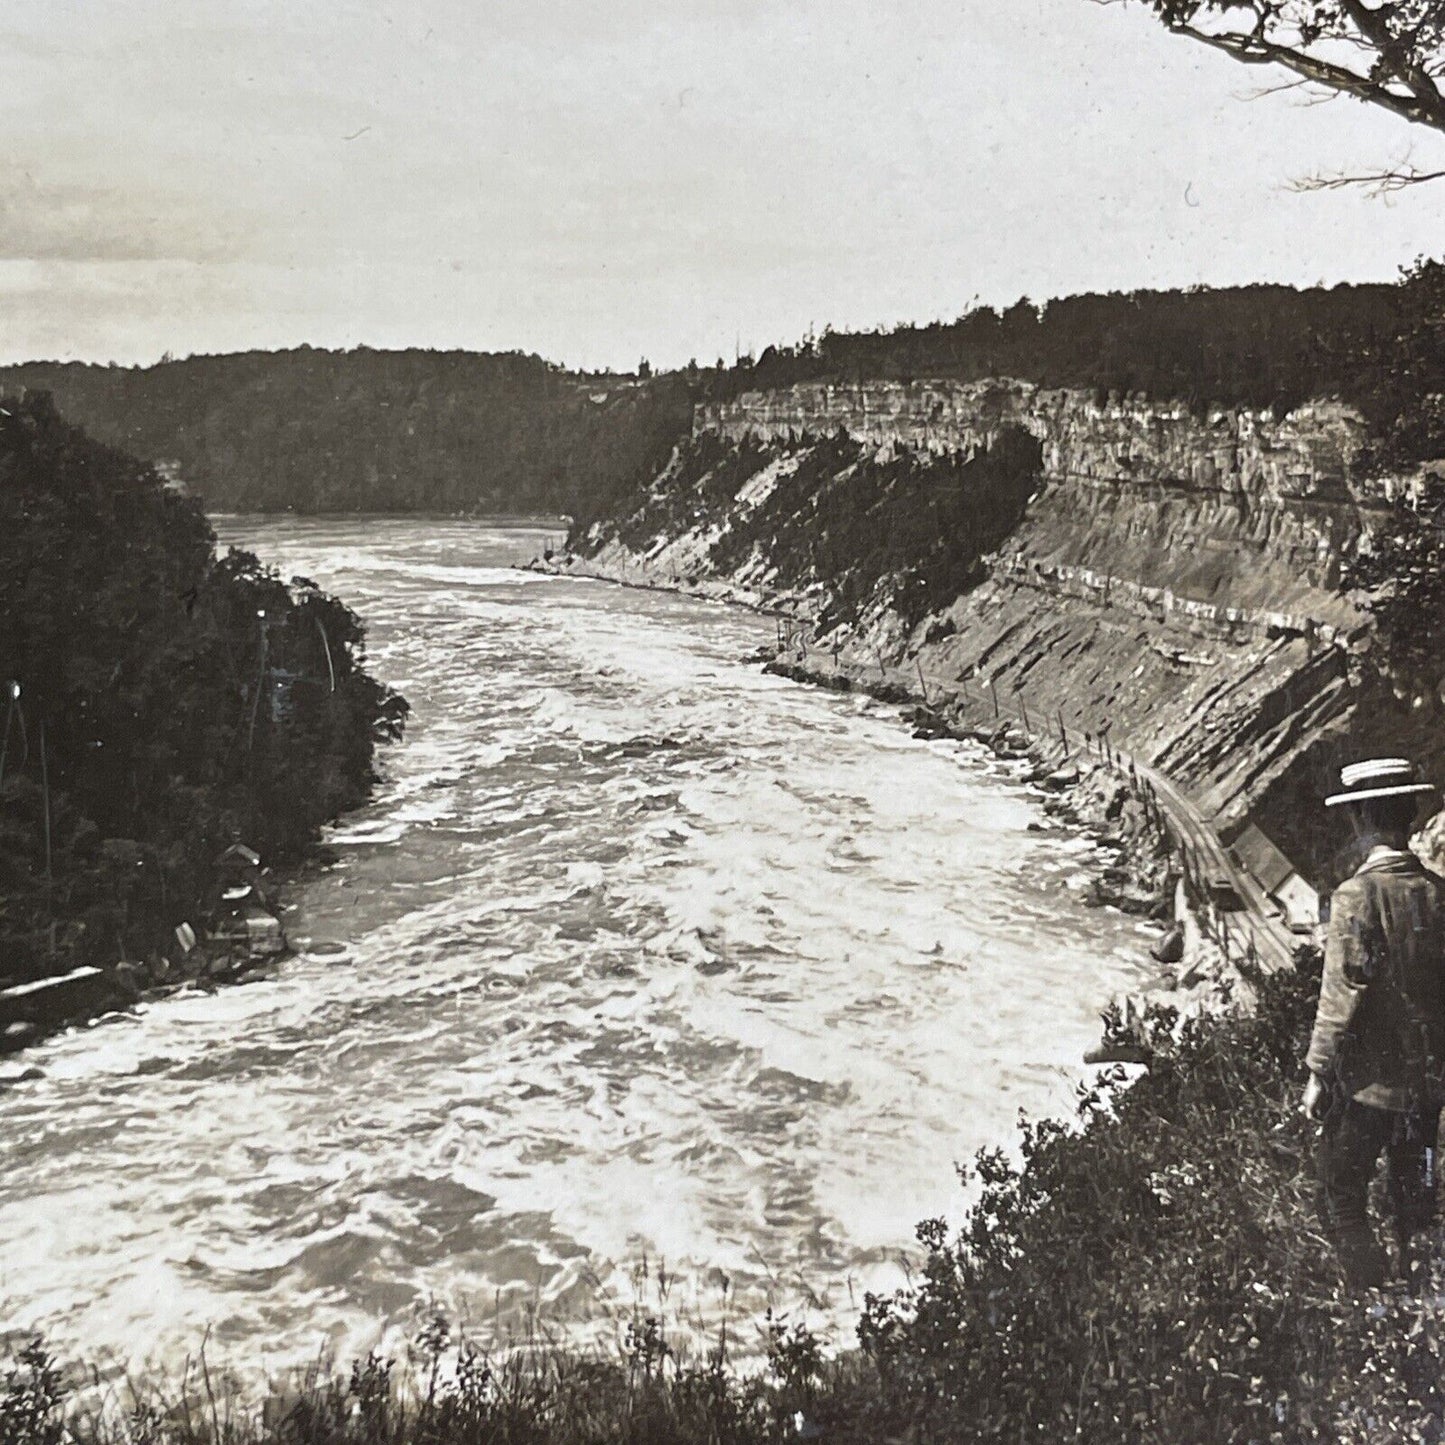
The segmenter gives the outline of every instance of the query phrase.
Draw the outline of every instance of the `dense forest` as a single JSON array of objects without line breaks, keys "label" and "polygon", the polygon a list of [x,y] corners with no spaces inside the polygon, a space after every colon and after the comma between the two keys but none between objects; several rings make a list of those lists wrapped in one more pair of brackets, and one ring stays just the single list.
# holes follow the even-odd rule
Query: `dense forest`
[{"label": "dense forest", "polygon": [[1341,285],[1303,290],[1277,285],[1078,295],[1036,305],[1025,299],[1002,311],[980,306],[952,322],[851,333],[831,332],[794,347],[769,347],[753,362],[739,363],[715,383],[718,396],[808,381],[836,380],[1012,377],[1044,385],[1183,401],[1195,406],[1291,408],[1319,396],[1336,396],[1364,407],[1375,401],[1381,362],[1424,299],[1416,272],[1402,284]]},{"label": "dense forest", "polygon": [[649,381],[574,375],[532,356],[419,351],[301,349],[198,357],[141,368],[45,363],[0,368],[0,388],[48,390],[63,412],[100,439],[149,459],[178,476],[215,511],[420,511],[442,513],[574,512],[587,489],[602,491],[664,461],[672,445],[690,426],[692,397],[684,377]]},{"label": "dense forest", "polygon": [[[1399,434],[1396,456],[1422,443],[1399,418],[1419,414],[1422,398],[1445,389],[1433,327],[1441,289],[1439,269],[1425,264],[1398,283],[1298,290],[1278,285],[1080,295],[1036,306],[1025,300],[1002,311],[979,306],[952,322],[823,336],[726,365],[626,376],[580,374],[523,354],[311,349],[196,357],[140,368],[40,362],[0,369],[0,388],[49,390],[66,414],[99,438],[148,458],[183,479],[213,510],[418,511],[449,513],[565,512],[586,521],[606,517],[664,464],[674,445],[689,433],[694,403],[811,380],[1013,377],[1045,385],[1186,401],[1193,406],[1291,407],[1318,396],[1338,396],[1360,407],[1379,431]],[[1429,364],[1400,366],[1402,354]]]},{"label": "dense forest", "polygon": [[303,578],[286,585],[247,552],[219,558],[199,502],[176,493],[150,466],[92,439],[65,421],[44,394],[18,399],[0,394],[0,707],[0,985],[61,972],[75,965],[151,958],[183,919],[201,931],[214,907],[218,856],[233,842],[245,842],[271,863],[294,859],[328,819],[363,799],[371,782],[374,744],[400,733],[407,705],[365,671],[362,625],[346,607]]}]

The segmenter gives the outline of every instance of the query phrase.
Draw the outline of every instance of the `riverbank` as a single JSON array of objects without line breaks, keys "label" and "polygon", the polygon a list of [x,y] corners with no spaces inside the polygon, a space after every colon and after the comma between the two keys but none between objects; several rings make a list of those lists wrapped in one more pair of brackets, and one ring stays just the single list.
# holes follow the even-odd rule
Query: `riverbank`
[{"label": "riverbank", "polygon": [[292,953],[277,911],[258,907],[241,916],[228,932],[154,953],[148,961],[123,961],[108,968],[83,966],[61,976],[0,990],[0,1090],[41,1077],[39,1069],[12,1058],[64,1031],[121,1017],[138,1006],[148,1006],[188,988],[210,989],[259,977]]},{"label": "riverbank", "polygon": [[1262,979],[1255,1010],[1179,1022],[1165,1009],[1145,1020],[1156,1064],[1123,1089],[1120,1068],[1082,1091],[1076,1124],[1024,1123],[1020,1164],[987,1150],[967,1170],[982,1194],[957,1233],[932,1220],[918,1226],[926,1263],[907,1289],[865,1301],[857,1348],[832,1357],[804,1328],[764,1320],[768,1364],[762,1373],[737,1373],[729,1345],[747,1323],[725,1325],[710,1354],[676,1350],[663,1318],[645,1310],[621,1322],[615,1351],[575,1353],[548,1337],[545,1325],[488,1349],[433,1318],[403,1354],[275,1382],[267,1395],[237,1393],[199,1367],[178,1383],[132,1373],[125,1392],[100,1411],[67,1398],[63,1374],[38,1348],[18,1360],[0,1391],[0,1422],[8,1445],[53,1445],[64,1429],[77,1445],[112,1445],[140,1420],[152,1445],[194,1445],[221,1437],[235,1445],[469,1445],[486,1440],[518,1445],[756,1445],[800,1438],[866,1445],[885,1440],[962,1443],[1030,1438],[1152,1445],[1224,1441],[1362,1445],[1438,1437],[1445,1420],[1440,1382],[1445,1342],[1445,1271],[1436,1259],[1429,1287],[1413,1298],[1392,1287],[1355,1300],[1341,1292],[1313,1218],[1307,1181],[1312,1129],[1295,1108],[1314,991],[1309,977],[1289,972]]},{"label": "riverbank", "polygon": [[[947,737],[984,746],[996,756],[1025,764],[1050,816],[1114,856],[1091,879],[1089,901],[1153,921],[1160,927],[1150,951],[1160,970],[1143,989],[1115,1000],[1104,1016],[1104,1038],[1088,1056],[1089,1063],[1137,1062],[1148,1053],[1137,1041],[1137,1021],[1150,1005],[1170,1007],[1185,1016],[1249,1003],[1262,974],[1291,966],[1297,950],[1312,948],[1310,938],[1290,936],[1190,804],[1170,782],[1101,736],[1090,735],[1035,710],[1018,694],[1008,698],[975,683],[930,677],[917,661],[910,667],[863,659],[843,646],[827,651],[808,648],[808,598],[772,595],[713,579],[661,578],[647,568],[565,554],[531,561],[528,568],[552,575],[580,576],[631,588],[705,598],[772,616],[778,623],[778,645],[756,659],[769,672],[831,691],[858,692],[906,709],[902,716],[920,738]],[[1210,890],[1224,880],[1238,882],[1241,911],[1220,907]]]},{"label": "riverbank", "polygon": [[172,486],[148,463],[98,444],[58,414],[47,395],[5,396],[0,412],[0,468],[11,481],[0,498],[0,571],[11,584],[0,592],[0,812],[0,1054],[16,1051],[77,1022],[190,985],[232,979],[286,949],[264,864],[282,872],[302,861],[326,824],[368,797],[377,745],[401,736],[408,704],[367,671],[363,622],[346,605],[301,576],[287,582],[245,550],[218,555],[215,533],[197,501]]}]

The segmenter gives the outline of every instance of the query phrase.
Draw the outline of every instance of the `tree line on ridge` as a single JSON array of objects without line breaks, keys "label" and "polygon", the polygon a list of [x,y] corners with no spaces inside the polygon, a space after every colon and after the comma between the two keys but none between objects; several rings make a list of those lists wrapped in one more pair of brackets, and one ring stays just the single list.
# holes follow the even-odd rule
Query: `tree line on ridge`
[{"label": "tree line on ridge", "polygon": [[[182,478],[214,511],[394,511],[454,514],[565,513],[588,521],[605,516],[663,466],[674,445],[690,432],[694,404],[802,382],[1009,376],[1043,385],[1217,407],[1291,408],[1316,397],[1337,397],[1360,408],[1378,433],[1385,436],[1428,395],[1445,391],[1444,371],[1400,366],[1401,345],[1429,335],[1441,288],[1437,263],[1422,263],[1399,283],[1303,288],[1270,285],[1082,295],[999,310],[978,306],[951,322],[833,333],[726,363],[625,376],[578,373],[524,354],[310,349],[171,359],[146,368],[42,362],[0,368],[0,388],[51,391],[63,413],[99,439],[145,457]],[[1436,439],[1412,437],[1410,455]]]}]

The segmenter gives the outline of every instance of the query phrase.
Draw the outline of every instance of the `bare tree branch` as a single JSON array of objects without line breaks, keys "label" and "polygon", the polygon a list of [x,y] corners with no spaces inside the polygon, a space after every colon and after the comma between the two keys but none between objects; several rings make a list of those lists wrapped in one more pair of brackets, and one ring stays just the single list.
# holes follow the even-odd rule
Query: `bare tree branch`
[{"label": "bare tree branch", "polygon": [[[1252,0],[1138,0],[1172,32],[1219,51],[1244,64],[1285,69],[1296,79],[1260,93],[1302,86],[1351,97],[1383,109],[1411,123],[1445,134],[1445,0]],[[1445,171],[1391,166],[1369,174],[1314,177],[1298,183],[1297,189],[1316,190],[1363,184],[1379,195],[1442,178]],[[1128,0],[1092,0],[1097,4],[1132,3]]]},{"label": "bare tree branch", "polygon": [[1436,115],[1413,96],[1400,94],[1367,75],[1363,75],[1307,52],[1261,39],[1257,34],[1241,35],[1230,32],[1210,32],[1179,22],[1169,27],[1177,33],[1221,51],[1244,63],[1255,65],[1279,65],[1292,71],[1309,81],[1385,108],[1409,121],[1445,130],[1445,99],[1439,99],[1440,115]]},{"label": "bare tree branch", "polygon": [[1420,184],[1445,179],[1445,170],[1422,171],[1414,167],[1404,168],[1358,174],[1316,174],[1291,182],[1289,189],[1297,193],[1362,188],[1371,196],[1386,196]]},{"label": "bare tree branch", "polygon": [[1345,98],[1339,91],[1326,89],[1314,82],[1299,78],[1270,85],[1261,85],[1236,92],[1238,98],[1248,101],[1254,101],[1280,94],[1296,94],[1296,104],[1303,108],[1312,108],[1333,103]]}]

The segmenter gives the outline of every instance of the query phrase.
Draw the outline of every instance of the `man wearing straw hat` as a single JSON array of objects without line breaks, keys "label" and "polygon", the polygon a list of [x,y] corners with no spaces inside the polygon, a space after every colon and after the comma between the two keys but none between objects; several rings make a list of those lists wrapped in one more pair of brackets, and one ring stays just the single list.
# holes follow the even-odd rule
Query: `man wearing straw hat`
[{"label": "man wearing straw hat", "polygon": [[1367,1193],[1381,1153],[1386,1157],[1388,1193],[1401,1274],[1408,1279],[1415,1265],[1409,1240],[1433,1219],[1435,1197],[1434,1167],[1445,1064],[1445,880],[1425,868],[1407,846],[1424,797],[1435,792],[1405,759],[1363,761],[1342,769],[1342,791],[1326,799],[1327,806],[1342,810],[1364,861],[1333,895],[1320,997],[1306,1064],[1311,1072],[1302,1103],[1305,1113],[1323,1122],[1317,1161],[1321,1218],[1350,1285],[1369,1288],[1384,1283],[1388,1262],[1367,1213]]}]

